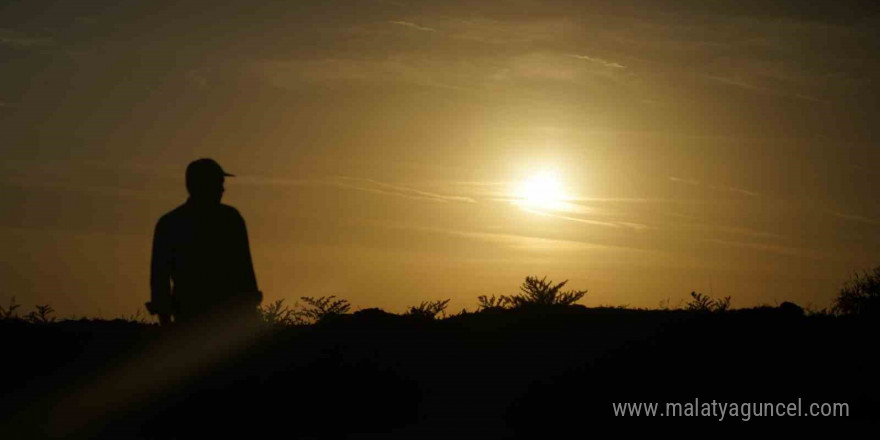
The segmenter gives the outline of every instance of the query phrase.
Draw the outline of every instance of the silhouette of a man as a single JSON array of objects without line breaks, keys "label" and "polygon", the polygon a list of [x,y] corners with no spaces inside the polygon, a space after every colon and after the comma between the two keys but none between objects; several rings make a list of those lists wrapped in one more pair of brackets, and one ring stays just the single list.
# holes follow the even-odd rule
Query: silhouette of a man
[{"label": "silhouette of a man", "polygon": [[263,296],[258,289],[252,262],[244,219],[235,208],[220,203],[224,190],[225,177],[234,175],[226,173],[213,159],[203,158],[190,163],[186,170],[186,186],[190,196],[185,203],[159,218],[154,234],[151,267],[151,302],[146,304],[150,314],[157,314],[162,325],[170,323],[173,315],[175,322],[189,322],[222,314],[230,314],[241,317],[254,314]]}]

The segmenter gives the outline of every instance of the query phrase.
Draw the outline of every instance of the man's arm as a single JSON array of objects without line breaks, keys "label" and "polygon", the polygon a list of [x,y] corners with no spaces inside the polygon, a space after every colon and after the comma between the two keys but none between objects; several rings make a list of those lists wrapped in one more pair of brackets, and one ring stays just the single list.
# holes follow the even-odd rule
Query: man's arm
[{"label": "man's arm", "polygon": [[[249,246],[249,241],[245,221],[239,213],[238,218],[239,224],[238,251],[241,258],[240,277],[241,289],[248,293],[258,294],[259,292]],[[255,297],[257,304],[263,299]]]},{"label": "man's arm", "polygon": [[170,322],[170,318],[173,312],[171,293],[171,271],[172,259],[170,248],[167,220],[163,217],[157,224],[154,232],[151,263],[151,277],[150,281],[151,291],[151,301],[148,305],[148,309],[151,314],[159,314],[160,324],[166,324]]}]

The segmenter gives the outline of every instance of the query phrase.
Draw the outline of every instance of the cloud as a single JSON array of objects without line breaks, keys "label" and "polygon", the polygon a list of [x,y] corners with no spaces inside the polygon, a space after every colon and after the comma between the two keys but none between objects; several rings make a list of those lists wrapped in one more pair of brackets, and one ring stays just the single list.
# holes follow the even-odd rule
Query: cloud
[{"label": "cloud", "polygon": [[[686,229],[711,233],[721,233],[753,237],[761,239],[779,239],[784,237],[776,233],[740,227],[735,227],[719,225],[712,225],[701,223],[677,223],[676,226]],[[691,220],[696,218],[679,214],[669,214],[671,215]]]},{"label": "cloud", "polygon": [[344,188],[414,199],[437,201],[438,202],[454,202],[477,203],[474,199],[469,197],[434,193],[403,186],[385,183],[370,179],[349,177],[336,177],[329,181],[332,184]]},{"label": "cloud", "polygon": [[704,184],[699,181],[692,179],[682,178],[671,176],[667,178],[673,182],[680,183],[692,186],[704,187],[713,190],[731,192],[754,197],[760,196],[760,194],[755,192],[744,189],[722,185],[716,185]]},{"label": "cloud", "polygon": [[53,46],[55,41],[50,38],[28,35],[18,32],[6,29],[0,29],[0,44],[17,48],[32,48]]},{"label": "cloud", "polygon": [[814,102],[828,102],[828,101],[800,93],[787,93],[768,87],[757,86],[751,83],[743,81],[739,79],[712,75],[701,75],[703,78],[723,84],[778,97],[783,97]]},{"label": "cloud", "polygon": [[[407,186],[382,182],[373,179],[344,176],[337,176],[320,179],[288,179],[251,176],[241,176],[236,181],[247,184],[257,184],[303,186],[328,186],[416,200],[425,200],[444,203],[477,203],[476,199],[470,196],[455,194],[446,194],[422,190]],[[546,210],[535,209],[520,205],[521,199],[506,197],[489,197],[481,200],[515,205],[527,212],[547,217],[594,226],[598,226],[639,232],[656,228],[640,223],[627,220],[600,220],[573,216],[579,214],[598,214],[595,208],[588,207],[575,204],[561,203],[560,207],[567,215]],[[446,186],[493,186],[506,185],[506,182],[442,182]],[[598,213],[604,217],[615,216],[608,213]]]},{"label": "cloud", "polygon": [[412,22],[404,21],[390,21],[390,23],[397,25],[402,26],[421,31],[433,32],[437,32],[437,30],[433,28],[422,26]]},{"label": "cloud", "polygon": [[669,180],[674,182],[681,183],[694,186],[699,186],[701,182],[691,179],[682,178],[671,176],[668,177]]},{"label": "cloud", "polygon": [[450,36],[455,39],[475,42],[492,45],[516,45],[521,47],[540,43],[545,44],[566,40],[571,35],[580,31],[578,23],[567,18],[549,18],[543,19],[531,18],[527,20],[500,20],[481,18],[470,18],[466,19],[450,19],[444,26]]},{"label": "cloud", "polygon": [[607,67],[617,69],[623,69],[626,67],[616,62],[611,62],[600,58],[583,55],[576,55],[569,55],[574,58],[587,61],[601,65]]},{"label": "cloud", "polygon": [[376,226],[397,229],[403,229],[461,237],[517,249],[524,249],[537,250],[544,249],[577,251],[578,250],[621,250],[645,253],[656,253],[657,251],[629,247],[600,244],[574,239],[558,239],[511,233],[472,231],[420,226],[387,222],[372,223]]},{"label": "cloud", "polygon": [[522,208],[527,212],[548,217],[590,225],[608,227],[618,229],[628,229],[640,232],[652,227],[640,223],[620,221],[604,221],[561,215],[545,211],[527,208]]},{"label": "cloud", "polygon": [[235,178],[237,182],[247,184],[293,186],[330,186],[347,189],[418,200],[427,200],[444,203],[449,202],[476,203],[475,199],[466,196],[442,194],[417,189],[406,186],[387,183],[365,178],[341,176],[313,179],[291,179],[257,176],[243,176]]},{"label": "cloud", "polygon": [[880,221],[859,215],[847,214],[836,212],[832,212],[832,214],[840,218],[852,221],[869,224],[876,225],[880,225]]},{"label": "cloud", "polygon": [[254,73],[270,84],[281,88],[298,89],[306,83],[345,82],[360,83],[400,83],[454,90],[468,90],[478,76],[478,70],[465,63],[457,64],[419,54],[401,54],[381,59],[365,58],[330,58],[280,61],[276,60],[262,60],[253,62],[250,67]]},{"label": "cloud", "polygon": [[807,249],[784,246],[779,245],[745,242],[731,241],[716,239],[708,239],[705,241],[728,246],[758,250],[764,252],[774,253],[788,256],[799,257],[805,257],[820,258],[824,256],[817,252]]},{"label": "cloud", "polygon": [[690,200],[667,198],[626,197],[586,197],[582,198],[569,199],[571,202],[578,203],[607,203],[614,204],[618,203],[635,204],[684,204],[688,205],[699,204],[704,204],[704,201],[696,200]]},{"label": "cloud", "polygon": [[709,188],[712,189],[719,189],[724,191],[733,192],[753,197],[759,196],[760,194],[755,192],[739,188],[732,187],[726,186],[714,186],[710,185]]}]

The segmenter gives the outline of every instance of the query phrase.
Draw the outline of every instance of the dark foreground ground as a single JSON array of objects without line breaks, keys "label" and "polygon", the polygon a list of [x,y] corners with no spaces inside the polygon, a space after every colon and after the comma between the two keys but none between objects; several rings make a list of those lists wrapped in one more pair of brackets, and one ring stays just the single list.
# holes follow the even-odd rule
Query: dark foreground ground
[{"label": "dark foreground ground", "polygon": [[[233,331],[228,324],[221,329],[172,329],[121,321],[65,321],[48,325],[0,320],[0,344],[3,382],[0,391],[0,438],[19,438],[268,438],[569,438],[572,432],[585,436],[600,428],[626,429],[642,427],[709,433],[759,429],[770,424],[792,430],[827,425],[875,429],[880,426],[880,384],[878,326],[875,320],[803,315],[799,310],[764,308],[712,313],[595,309],[573,306],[482,312],[433,321],[366,310],[309,326]],[[666,402],[691,403],[759,402],[800,404],[805,413],[810,403],[847,403],[850,415],[846,418],[739,416],[632,417],[615,417],[612,403],[659,402],[663,412]]]}]

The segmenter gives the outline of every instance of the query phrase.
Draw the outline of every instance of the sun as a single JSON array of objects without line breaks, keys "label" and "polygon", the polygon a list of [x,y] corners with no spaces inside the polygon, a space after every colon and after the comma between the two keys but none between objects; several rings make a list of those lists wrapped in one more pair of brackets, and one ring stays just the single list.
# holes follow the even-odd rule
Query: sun
[{"label": "sun", "polygon": [[542,172],[542,173],[534,175],[528,179],[519,183],[515,192],[516,203],[524,207],[550,210],[559,209],[565,204],[566,196],[563,186],[557,174],[550,172]]}]

